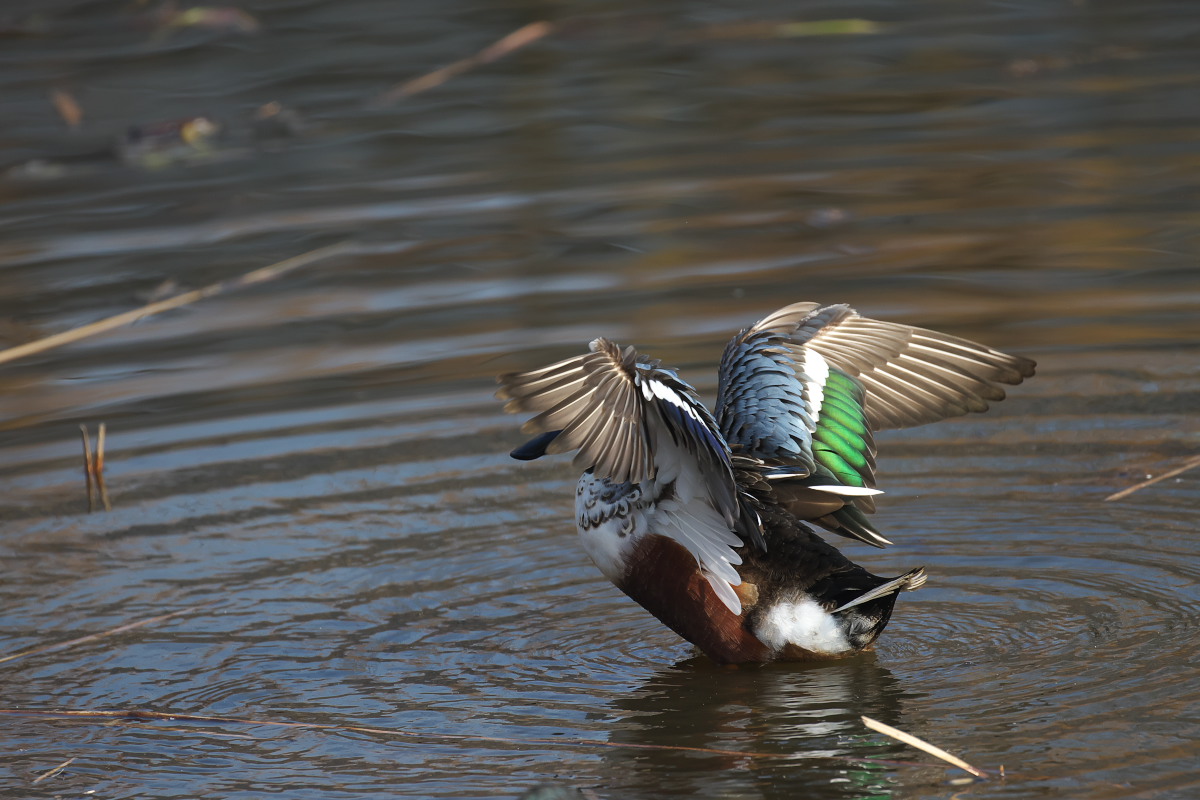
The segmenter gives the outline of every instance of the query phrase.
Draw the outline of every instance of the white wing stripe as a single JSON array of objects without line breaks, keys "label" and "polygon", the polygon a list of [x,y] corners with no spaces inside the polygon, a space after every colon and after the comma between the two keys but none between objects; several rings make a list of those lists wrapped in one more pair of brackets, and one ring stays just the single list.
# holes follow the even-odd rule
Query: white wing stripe
[{"label": "white wing stripe", "polygon": [[809,409],[812,426],[809,430],[815,430],[815,425],[819,419],[824,395],[823,388],[828,380],[829,368],[827,361],[821,354],[810,348],[803,348],[803,361],[802,370],[810,379],[805,385],[808,395]]},{"label": "white wing stripe", "polygon": [[656,397],[667,402],[676,407],[681,409],[697,422],[702,422],[693,407],[682,399],[679,394],[663,383],[654,379],[644,379],[639,376],[638,380],[641,384],[643,396],[649,401]]}]

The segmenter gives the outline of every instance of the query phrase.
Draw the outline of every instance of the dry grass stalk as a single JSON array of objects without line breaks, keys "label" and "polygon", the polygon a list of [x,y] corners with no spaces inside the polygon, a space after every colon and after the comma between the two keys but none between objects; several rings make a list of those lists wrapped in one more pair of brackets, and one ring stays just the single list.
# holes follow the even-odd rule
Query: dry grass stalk
[{"label": "dry grass stalk", "polygon": [[377,97],[375,101],[375,105],[390,105],[398,101],[439,86],[452,78],[481,65],[493,62],[550,34],[554,29],[553,23],[543,21],[538,21],[519,28],[470,57],[461,60],[401,84]]},{"label": "dry grass stalk", "polygon": [[112,508],[104,477],[104,456],[106,440],[106,423],[99,423],[95,452],[91,447],[89,430],[86,425],[79,425],[83,442],[85,479],[88,505],[88,512],[92,513],[95,508],[95,497],[97,489],[105,511],[111,511]]},{"label": "dry grass stalk", "polygon": [[[129,728],[139,728],[156,732],[166,732],[190,734],[195,732],[194,728],[164,725],[158,722],[151,722],[141,723],[115,719],[108,722],[108,726],[121,726]],[[204,730],[204,737],[211,738],[258,741],[266,741],[268,737],[258,736],[247,734],[208,730]]]},{"label": "dry grass stalk", "polygon": [[106,437],[106,423],[100,423],[98,427],[97,444],[93,464],[93,471],[102,504],[106,512],[110,512],[112,508],[104,476],[104,460]]},{"label": "dry grass stalk", "polygon": [[70,92],[62,89],[56,89],[51,92],[51,101],[55,109],[68,127],[76,130],[82,122],[84,115],[83,110]]},{"label": "dry grass stalk", "polygon": [[1122,499],[1142,489],[1167,479],[1183,473],[1200,465],[1200,454],[1188,459],[1182,464],[1165,472],[1110,495],[1105,498],[1105,502]]},{"label": "dry grass stalk", "polygon": [[277,278],[286,273],[321,260],[351,251],[352,246],[348,241],[316,249],[247,273],[239,277],[215,283],[200,289],[187,292],[85,325],[31,342],[0,351],[0,364],[49,350],[130,324],[147,317],[188,305],[197,301],[229,291]]},{"label": "dry grass stalk", "polygon": [[86,426],[81,424],[80,429],[83,445],[84,469],[86,486],[87,504],[88,513],[94,512],[94,497],[95,493],[94,484],[93,468],[94,463],[90,439],[90,435]]},{"label": "dry grass stalk", "polygon": [[77,759],[77,757],[72,757],[61,764],[33,779],[32,784],[37,784],[57,774],[63,770]]},{"label": "dry grass stalk", "polygon": [[4,663],[29,656],[53,652],[132,630],[196,611],[207,606],[212,603],[205,603],[147,619],[125,624],[105,631],[50,645],[39,647],[0,657],[0,663]]},{"label": "dry grass stalk", "polygon": [[959,758],[917,737],[866,716],[862,716],[861,720],[867,727],[945,761],[981,779],[989,778],[989,774],[973,766]]}]

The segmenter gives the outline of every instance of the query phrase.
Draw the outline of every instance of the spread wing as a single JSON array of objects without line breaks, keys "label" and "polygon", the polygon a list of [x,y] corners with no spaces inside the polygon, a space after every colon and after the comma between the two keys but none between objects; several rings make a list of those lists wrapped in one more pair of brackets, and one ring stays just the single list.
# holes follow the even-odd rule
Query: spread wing
[{"label": "spread wing", "polygon": [[816,351],[833,366],[858,379],[865,389],[865,411],[871,430],[916,426],[954,416],[987,410],[989,401],[1003,400],[1006,394],[1000,384],[1018,384],[1034,373],[1034,360],[1006,354],[975,342],[926,329],[862,317],[847,305],[820,307],[814,303],[797,303],[779,310],[756,324],[750,331],[772,331],[792,342]]},{"label": "spread wing", "polygon": [[817,523],[837,533],[878,546],[889,544],[864,516],[874,510],[875,446],[864,408],[864,389],[856,379],[829,363],[820,352],[760,323],[736,336],[727,346],[720,368],[717,407],[717,424],[725,437],[747,461],[738,461],[741,469],[754,471],[767,481],[774,499],[797,517]]},{"label": "spread wing", "polygon": [[632,346],[621,350],[615,343],[601,337],[590,344],[590,352],[534,371],[499,375],[497,396],[508,401],[504,409],[510,413],[536,413],[522,427],[523,433],[557,433],[544,449],[545,453],[556,454],[577,450],[574,465],[617,483],[627,482],[640,483],[657,475],[654,455],[655,433],[664,433],[704,462],[714,500],[723,513],[735,512],[735,492],[727,444],[717,431],[716,424],[691,387],[670,370],[639,356]]},{"label": "spread wing", "polygon": [[742,563],[734,549],[744,545],[737,529],[763,547],[758,525],[746,522],[732,471],[730,452],[712,417],[691,388],[672,371],[638,355],[632,346],[623,350],[604,338],[591,342],[590,352],[534,371],[500,375],[498,397],[507,400],[506,411],[537,414],[521,428],[527,433],[543,435],[519,450],[519,458],[576,451],[574,464],[614,483],[651,483],[663,495],[656,500],[664,528],[655,532],[679,540],[696,558],[720,596],[732,608],[741,608],[731,586],[742,582],[733,565]]},{"label": "spread wing", "polygon": [[737,335],[726,348],[720,369],[716,418],[721,432],[737,451],[765,462],[764,473],[791,512],[843,534],[877,545],[888,543],[863,515],[874,510],[875,459],[874,430],[915,425],[988,408],[988,401],[1004,399],[1001,383],[1016,384],[1033,373],[1034,362],[963,339],[915,327],[863,318],[846,305],[822,307],[815,303],[797,303],[779,310]]}]

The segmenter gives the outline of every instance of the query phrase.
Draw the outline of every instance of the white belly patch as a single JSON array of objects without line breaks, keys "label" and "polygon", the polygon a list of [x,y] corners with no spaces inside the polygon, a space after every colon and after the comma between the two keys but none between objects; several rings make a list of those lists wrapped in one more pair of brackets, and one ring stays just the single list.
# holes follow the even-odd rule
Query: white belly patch
[{"label": "white belly patch", "polygon": [[778,652],[790,643],[810,652],[824,654],[841,654],[853,649],[836,618],[811,599],[803,599],[796,602],[787,602],[776,605],[759,621],[754,633],[762,642]]}]

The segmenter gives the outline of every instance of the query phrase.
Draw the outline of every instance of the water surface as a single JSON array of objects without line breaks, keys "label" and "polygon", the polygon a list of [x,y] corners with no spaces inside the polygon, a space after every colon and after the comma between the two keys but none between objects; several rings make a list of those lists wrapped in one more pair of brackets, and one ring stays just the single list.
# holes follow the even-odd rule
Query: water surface
[{"label": "water surface", "polygon": [[[1193,797],[1198,790],[1196,474],[1187,472],[1112,503],[1103,499],[1197,453],[1200,341],[1197,10],[1193,3],[913,3],[589,4],[558,35],[390,108],[369,101],[396,83],[467,56],[524,24],[568,11],[538,3],[246,2],[262,29],[256,35],[190,29],[159,38],[130,4],[62,0],[6,10],[0,76],[6,123],[0,146],[0,337],[13,345],[137,307],[155,292],[195,289],[322,245],[349,240],[349,254],[0,369],[0,633],[7,654],[205,603],[181,617],[69,649],[0,663],[4,707],[48,710],[127,709],[404,730],[416,735],[223,724],[0,719],[5,795],[128,797],[512,797],[541,782],[585,789],[602,798]],[[849,302],[865,314],[944,330],[1038,359],[1039,375],[985,415],[880,436],[880,527],[898,546],[882,552],[847,543],[847,553],[882,575],[925,564],[928,587],[904,598],[876,652],[833,664],[718,669],[608,585],[574,541],[571,467],[559,458],[521,465],[505,455],[522,437],[492,396],[494,374],[570,356],[601,334],[675,364],[710,398],[722,345],[739,328],[795,300]],[[202,114],[223,120],[228,132],[211,156],[163,166],[94,156],[127,126]],[[944,768],[863,728],[862,713],[925,737],[1008,779],[956,789]],[[112,513],[86,514],[77,426],[106,422]],[[253,111],[275,100],[304,120],[289,138],[254,140]],[[782,35],[773,22],[870,19],[876,32],[833,36]],[[86,112],[79,131],[66,131],[47,96],[67,89]],[[73,757],[67,769],[35,785],[33,779]]]}]

